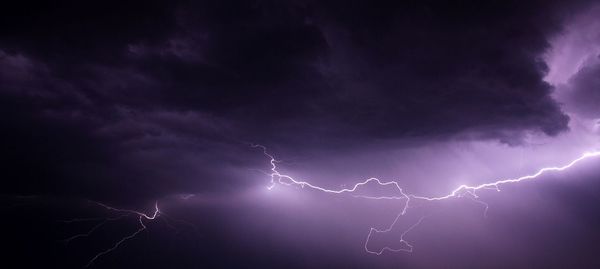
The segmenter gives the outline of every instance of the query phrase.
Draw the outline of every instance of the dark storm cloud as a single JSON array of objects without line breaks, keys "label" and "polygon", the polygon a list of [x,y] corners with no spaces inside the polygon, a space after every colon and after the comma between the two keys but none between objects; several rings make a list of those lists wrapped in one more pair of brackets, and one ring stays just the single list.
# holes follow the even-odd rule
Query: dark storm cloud
[{"label": "dark storm cloud", "polygon": [[169,66],[155,71],[175,89],[164,96],[172,105],[194,109],[207,109],[237,120],[244,126],[245,136],[260,139],[274,136],[299,143],[323,140],[322,136],[366,139],[435,136],[447,136],[467,131],[483,137],[500,138],[517,136],[524,131],[539,131],[553,136],[567,128],[568,119],[550,97],[551,87],[541,80],[547,68],[539,57],[548,48],[547,37],[559,28],[557,15],[549,8],[532,4],[510,3],[494,4],[466,3],[461,7],[448,4],[396,4],[345,2],[342,9],[338,3],[325,4],[315,3],[282,6],[274,3],[257,2],[238,5],[204,4],[183,13],[181,21],[186,31],[199,32],[196,45],[203,56],[200,64],[161,63],[149,66]]},{"label": "dark storm cloud", "polygon": [[62,65],[73,64],[80,64],[92,61],[96,61],[104,63],[115,63],[121,60],[123,50],[128,43],[138,41],[153,43],[163,41],[165,36],[173,32],[175,25],[175,19],[173,12],[173,7],[165,3],[160,3],[149,1],[92,1],[85,3],[74,1],[40,2],[36,1],[20,1],[4,7],[1,22],[3,26],[1,31],[3,48],[15,51],[25,51],[31,56]]},{"label": "dark storm cloud", "polygon": [[[45,181],[44,191],[56,191],[50,182],[58,179],[85,185],[89,193],[108,186],[130,184],[121,192],[138,191],[140,182],[160,182],[183,177],[179,189],[197,177],[219,189],[231,166],[246,167],[239,140],[293,147],[349,145],[384,139],[399,140],[408,138],[431,139],[465,136],[516,143],[524,132],[540,132],[553,136],[567,129],[568,118],[550,97],[551,87],[541,80],[547,69],[539,57],[548,47],[547,39],[559,30],[562,17],[570,7],[538,2],[503,1],[490,4],[477,1],[454,3],[423,2],[399,3],[344,1],[307,2],[251,1],[161,2],[66,2],[38,3],[23,1],[4,8],[0,21],[0,58],[2,106],[3,146],[11,149],[6,158],[17,164],[10,172],[20,179],[14,182],[20,192],[38,184],[25,183],[33,177]],[[169,192],[157,183],[151,193]],[[27,166],[34,164],[42,168],[24,174]],[[195,167],[180,167],[195,162]],[[73,186],[71,192],[82,191]]]}]

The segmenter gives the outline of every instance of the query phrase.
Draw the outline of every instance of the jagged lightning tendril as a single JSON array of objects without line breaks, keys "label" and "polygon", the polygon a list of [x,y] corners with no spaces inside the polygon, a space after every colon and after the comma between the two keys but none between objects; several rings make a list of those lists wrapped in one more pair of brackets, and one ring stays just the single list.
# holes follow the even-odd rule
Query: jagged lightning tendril
[{"label": "jagged lightning tendril", "polygon": [[[75,235],[65,239],[62,241],[67,244],[76,239],[81,238],[87,237],[91,236],[94,232],[109,222],[114,221],[116,221],[125,217],[129,216],[128,214],[112,218],[104,218],[106,219],[99,218],[95,218],[92,220],[101,220],[101,222],[92,227],[88,232]],[[84,220],[81,220],[75,219],[73,220],[65,221],[65,223],[70,223],[82,221],[86,221],[88,219]]]},{"label": "jagged lightning tendril", "polygon": [[[90,236],[92,233],[103,225],[110,221],[112,221],[132,215],[132,214],[137,216],[140,227],[133,233],[129,235],[122,238],[118,241],[111,247],[95,255],[86,265],[87,268],[92,265],[99,258],[113,251],[125,242],[135,237],[144,230],[148,227],[144,224],[144,220],[154,220],[160,216],[160,210],[158,206],[158,202],[155,202],[154,210],[152,214],[148,214],[141,212],[132,210],[115,208],[98,202],[93,202],[98,205],[110,211],[114,211],[119,213],[123,213],[123,215],[113,218],[109,218],[105,219],[90,230],[86,233],[73,236],[64,240],[67,243],[77,238]],[[76,219],[69,222],[78,221],[80,220]]]},{"label": "jagged lightning tendril", "polygon": [[577,158],[565,165],[556,167],[545,167],[533,174],[515,178],[504,179],[478,185],[461,185],[446,195],[429,197],[405,193],[396,181],[383,181],[377,178],[369,178],[361,182],[356,183],[350,188],[334,189],[330,189],[314,185],[306,181],[297,180],[290,176],[279,172],[277,168],[278,161],[268,152],[266,147],[258,144],[251,144],[252,147],[261,149],[264,155],[270,159],[271,173],[267,173],[271,180],[268,190],[272,190],[277,184],[288,186],[299,186],[302,188],[309,188],[318,191],[333,194],[337,194],[354,193],[361,187],[371,183],[377,184],[380,186],[392,186],[397,189],[400,195],[387,196],[354,195],[352,197],[376,200],[406,200],[401,211],[394,220],[387,228],[383,229],[370,228],[364,246],[366,252],[377,255],[382,255],[385,251],[396,252],[412,252],[413,247],[409,242],[404,239],[405,235],[420,224],[425,217],[422,217],[415,223],[403,232],[400,237],[400,242],[405,246],[401,248],[382,247],[379,251],[370,250],[368,246],[372,235],[375,233],[386,233],[392,231],[401,216],[405,215],[412,199],[428,201],[438,201],[453,198],[468,198],[480,204],[484,207],[484,216],[487,216],[488,204],[480,200],[476,192],[479,190],[485,190],[489,189],[499,191],[501,185],[535,179],[545,173],[549,172],[566,170],[584,159],[600,156],[600,151],[588,152]]}]

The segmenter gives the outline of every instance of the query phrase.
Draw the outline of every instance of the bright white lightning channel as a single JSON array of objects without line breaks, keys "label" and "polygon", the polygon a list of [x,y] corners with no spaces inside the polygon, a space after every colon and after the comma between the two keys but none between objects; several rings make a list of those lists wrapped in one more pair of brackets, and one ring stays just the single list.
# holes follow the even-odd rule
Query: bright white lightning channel
[{"label": "bright white lightning channel", "polygon": [[391,231],[401,217],[406,214],[411,200],[438,201],[453,198],[460,198],[465,197],[485,206],[484,215],[487,214],[488,204],[478,199],[477,190],[490,189],[500,191],[500,186],[504,184],[511,184],[534,179],[548,172],[553,172],[562,171],[570,168],[581,161],[586,159],[600,156],[600,151],[588,152],[562,166],[550,167],[546,167],[539,170],[536,173],[515,178],[503,179],[478,185],[461,185],[456,188],[446,195],[429,197],[411,194],[404,192],[397,181],[383,181],[377,178],[369,178],[361,182],[356,183],[350,188],[334,189],[330,189],[318,186],[305,181],[295,179],[288,175],[279,172],[277,166],[278,161],[267,150],[265,146],[253,144],[252,147],[261,149],[264,155],[270,158],[271,172],[267,174],[272,178],[268,189],[271,190],[278,184],[286,186],[297,186],[331,194],[350,194],[356,192],[361,187],[370,183],[382,186],[392,186],[398,190],[399,195],[389,196],[380,196],[354,195],[354,197],[367,199],[380,200],[406,200],[401,211],[394,220],[387,228],[383,229],[370,228],[364,244],[365,251],[372,254],[380,255],[387,251],[394,252],[413,252],[413,246],[403,238],[404,236],[421,223],[426,216],[421,218],[415,223],[407,229],[403,231],[400,237],[400,242],[405,246],[400,248],[384,247],[377,251],[369,249],[368,245],[373,233],[386,233]]}]

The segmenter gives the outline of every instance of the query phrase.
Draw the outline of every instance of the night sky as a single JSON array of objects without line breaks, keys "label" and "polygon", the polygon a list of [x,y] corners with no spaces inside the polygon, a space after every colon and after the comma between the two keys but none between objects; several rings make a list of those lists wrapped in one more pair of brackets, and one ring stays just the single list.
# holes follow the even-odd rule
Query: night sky
[{"label": "night sky", "polygon": [[[337,194],[293,183],[286,175],[326,190],[340,190],[371,178],[397,183],[405,193],[423,197],[447,196],[460,185],[471,186],[534,174],[541,168],[564,166],[587,152],[600,152],[600,1],[529,1],[322,1],[302,0],[280,1],[20,1],[4,3],[0,9],[0,150],[3,176],[0,191],[2,245],[0,268],[326,268],[600,268],[600,158],[586,158],[564,171],[544,173],[532,180],[469,192],[438,201],[416,200],[394,223],[407,202],[401,199],[371,199],[367,197],[397,197],[402,194],[390,185],[366,184],[353,192]],[[373,234],[365,245],[370,229],[386,229],[394,222],[389,232]],[[384,250],[405,248],[412,244],[412,252]],[[127,239],[114,250],[103,254],[122,239]]]}]

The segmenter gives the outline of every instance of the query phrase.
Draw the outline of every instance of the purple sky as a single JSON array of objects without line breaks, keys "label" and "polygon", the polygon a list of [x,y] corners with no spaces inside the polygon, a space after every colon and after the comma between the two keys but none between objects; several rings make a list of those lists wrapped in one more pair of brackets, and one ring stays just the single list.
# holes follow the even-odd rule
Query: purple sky
[{"label": "purple sky", "polygon": [[[600,265],[596,258],[600,219],[600,159],[587,159],[563,172],[543,174],[538,180],[502,186],[502,191],[482,190],[475,202],[472,196],[433,202],[416,202],[389,233],[372,235],[369,248],[400,247],[401,233],[426,215],[422,222],[403,237],[414,246],[413,253],[368,254],[363,247],[370,228],[386,229],[406,204],[399,200],[371,200],[279,184],[271,185],[269,158],[251,143],[263,144],[276,159],[279,172],[324,188],[339,190],[373,177],[398,183],[407,193],[430,197],[445,196],[460,185],[476,185],[535,173],[542,167],[565,165],[585,152],[600,151],[600,2],[589,1],[499,1],[495,3],[431,1],[396,3],[369,1],[111,1],[84,3],[23,1],[3,8],[0,24],[0,137],[5,175],[0,194],[8,233],[5,263],[19,263],[24,268],[82,268],[95,256],[141,227],[136,213],[103,224],[104,220],[122,215],[89,201],[150,214],[157,200],[161,213],[157,219],[142,221],[147,228],[92,264],[95,268],[594,268]],[[370,185],[360,191],[361,195],[399,195],[391,190]],[[60,240],[92,230],[91,234],[66,243]],[[99,218],[91,221],[62,222],[73,218]],[[489,205],[486,215],[481,201]]]}]

